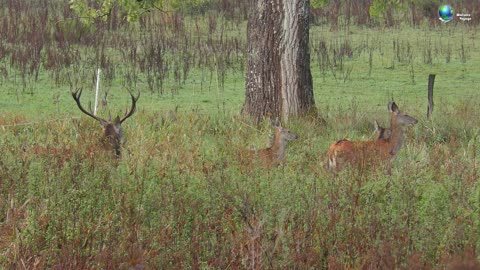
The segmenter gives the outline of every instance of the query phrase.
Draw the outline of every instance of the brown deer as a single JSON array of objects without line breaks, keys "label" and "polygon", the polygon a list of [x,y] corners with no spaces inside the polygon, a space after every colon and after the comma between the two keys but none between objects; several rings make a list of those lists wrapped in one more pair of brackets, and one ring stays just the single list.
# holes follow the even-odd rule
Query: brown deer
[{"label": "brown deer", "polygon": [[[379,125],[377,121],[378,120],[374,120],[374,125],[375,129],[373,132],[373,133],[375,140],[385,140],[391,137],[391,129],[389,128],[385,128]],[[325,169],[330,169],[328,161],[328,156],[327,158],[327,162],[323,165],[326,165]],[[337,141],[337,143],[345,141],[349,141],[345,139]]]},{"label": "brown deer", "polygon": [[123,141],[123,134],[121,126],[122,123],[131,116],[132,116],[136,109],[136,103],[140,96],[140,92],[139,91],[137,97],[134,97],[129,91],[132,101],[132,105],[130,111],[126,111],[125,115],[120,119],[118,115],[112,122],[111,117],[108,121],[99,117],[95,115],[91,112],[85,110],[81,104],[80,99],[82,93],[82,89],[78,89],[74,92],[72,92],[72,97],[76,102],[79,108],[82,112],[100,122],[101,125],[104,132],[103,142],[107,148],[113,149],[116,157],[121,157],[121,151],[120,151]]},{"label": "brown deer", "polygon": [[404,132],[406,127],[418,123],[416,119],[400,111],[394,102],[389,102],[388,107],[391,115],[390,122],[391,123],[390,130],[386,129],[380,130],[377,122],[376,127],[378,133],[377,140],[371,141],[362,141],[354,142],[344,139],[332,144],[328,152],[328,167],[334,171],[341,171],[347,164],[361,166],[373,166],[382,163],[387,163],[387,173],[391,173],[391,163],[402,146],[404,141]]},{"label": "brown deer", "polygon": [[252,160],[259,159],[261,166],[269,168],[273,167],[277,167],[279,164],[284,162],[285,158],[285,153],[288,141],[292,141],[298,139],[298,136],[292,132],[288,129],[279,125],[275,127],[275,132],[272,146],[264,149],[256,150],[249,150],[248,157]]},{"label": "brown deer", "polygon": [[375,130],[374,132],[376,140],[384,140],[390,138],[392,132],[390,128],[384,128],[379,125],[377,121],[378,120],[374,120],[374,124]]}]

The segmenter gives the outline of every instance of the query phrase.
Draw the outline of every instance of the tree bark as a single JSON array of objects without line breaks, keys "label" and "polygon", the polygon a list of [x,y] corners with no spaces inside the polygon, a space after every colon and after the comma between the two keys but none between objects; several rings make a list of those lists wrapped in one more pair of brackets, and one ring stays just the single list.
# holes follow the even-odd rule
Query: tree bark
[{"label": "tree bark", "polygon": [[247,65],[245,102],[241,113],[251,116],[259,123],[265,115],[286,121],[291,116],[296,116],[304,114],[315,107],[310,67],[309,38],[309,0],[250,0],[251,6],[247,29]]}]

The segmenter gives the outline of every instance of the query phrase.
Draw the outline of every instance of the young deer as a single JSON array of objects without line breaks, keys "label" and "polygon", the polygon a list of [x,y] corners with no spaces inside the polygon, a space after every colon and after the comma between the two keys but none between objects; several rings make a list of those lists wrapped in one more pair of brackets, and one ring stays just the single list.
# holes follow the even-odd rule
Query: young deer
[{"label": "young deer", "polygon": [[255,150],[250,150],[248,155],[250,159],[258,158],[260,162],[260,165],[269,168],[276,167],[285,160],[285,153],[288,141],[292,141],[298,139],[298,136],[292,132],[288,129],[280,126],[276,126],[275,131],[273,145],[265,149]]},{"label": "young deer", "polygon": [[390,174],[391,167],[389,163],[393,160],[403,144],[404,140],[404,131],[406,127],[418,123],[416,119],[404,113],[401,113],[397,106],[394,102],[390,102],[388,106],[391,116],[391,123],[390,132],[386,129],[380,130],[377,122],[376,129],[378,133],[377,140],[371,141],[364,141],[354,142],[344,139],[332,144],[328,152],[328,165],[331,170],[338,171],[342,170],[346,164],[361,166],[373,166],[382,163],[386,163],[388,173]]},{"label": "young deer", "polygon": [[114,150],[115,156],[119,158],[121,154],[120,149],[122,145],[123,141],[123,134],[122,130],[121,125],[126,119],[133,115],[136,109],[136,103],[140,96],[140,91],[136,98],[130,93],[132,101],[132,106],[130,110],[126,112],[123,118],[121,120],[118,115],[113,122],[109,119],[108,121],[99,117],[95,115],[91,112],[85,110],[81,104],[80,99],[82,93],[82,89],[80,89],[72,93],[72,97],[76,102],[79,108],[82,112],[100,122],[104,132],[104,136],[103,141],[106,147]]},{"label": "young deer", "polygon": [[376,140],[384,140],[390,138],[392,132],[390,128],[384,128],[379,125],[377,121],[378,120],[374,120],[374,124],[375,130],[374,132]]}]

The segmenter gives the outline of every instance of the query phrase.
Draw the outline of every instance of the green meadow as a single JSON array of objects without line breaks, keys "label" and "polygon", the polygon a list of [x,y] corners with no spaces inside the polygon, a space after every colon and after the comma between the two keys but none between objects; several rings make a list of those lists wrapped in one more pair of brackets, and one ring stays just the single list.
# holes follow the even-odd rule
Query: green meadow
[{"label": "green meadow", "polygon": [[[478,91],[480,52],[478,44],[479,38],[476,28],[463,25],[447,24],[437,28],[422,27],[414,29],[407,27],[396,29],[365,28],[352,26],[346,30],[333,32],[326,26],[312,26],[310,30],[311,69],[313,77],[315,100],[321,112],[339,106],[345,108],[355,103],[364,108],[368,108],[370,113],[383,112],[387,101],[393,99],[416,108],[426,106],[427,79],[429,74],[436,74],[434,99],[440,102],[453,103],[474,98]],[[185,111],[195,109],[207,114],[214,114],[220,112],[238,113],[243,105],[244,93],[243,54],[233,68],[222,70],[218,67],[192,69],[185,81],[178,86],[171,77],[165,80],[165,93],[161,94],[156,91],[148,91],[144,74],[139,74],[139,83],[134,89],[142,92],[142,98],[139,102],[139,108],[148,111],[164,112],[174,109]],[[38,81],[33,82],[23,89],[18,70],[10,70],[9,78],[3,78],[1,90],[3,96],[0,111],[8,114],[13,113],[34,119],[77,114],[77,108],[72,105],[69,85],[57,85],[48,72],[40,72]],[[129,100],[121,70],[114,80],[105,85],[100,81],[100,96],[107,90],[111,100],[113,113],[122,110]],[[84,96],[86,102],[93,102],[95,87],[94,79],[97,67],[82,65],[91,75],[88,82],[79,82],[80,86],[86,88]],[[119,53],[112,49],[110,53],[113,59],[118,58]],[[244,35],[246,26],[242,24],[243,30],[239,35]],[[121,59],[117,59],[116,65],[122,65]],[[5,59],[3,65],[7,65],[9,59]],[[372,111],[372,106],[380,109]],[[92,51],[85,49],[85,54]]]}]

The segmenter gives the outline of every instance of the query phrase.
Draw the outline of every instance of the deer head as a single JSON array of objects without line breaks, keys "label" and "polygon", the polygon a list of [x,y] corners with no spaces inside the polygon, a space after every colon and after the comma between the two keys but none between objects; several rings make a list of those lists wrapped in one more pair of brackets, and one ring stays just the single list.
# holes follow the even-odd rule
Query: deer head
[{"label": "deer head", "polygon": [[385,140],[390,138],[392,133],[392,130],[389,128],[385,128],[379,125],[377,121],[378,120],[374,120],[374,124],[375,130],[374,132],[376,140]]},{"label": "deer head", "polygon": [[404,132],[407,126],[415,125],[419,121],[416,119],[408,115],[404,112],[401,112],[395,102],[388,102],[388,108],[391,114],[390,121],[391,136],[389,140],[392,145],[391,146],[390,154],[394,156],[399,151],[403,144],[404,138]]},{"label": "deer head", "polygon": [[395,102],[389,102],[388,105],[388,110],[390,111],[391,115],[391,127],[390,127],[393,131],[394,127],[406,128],[404,127],[409,126],[416,124],[417,122],[418,124],[418,120],[408,115],[404,112],[401,112]]},{"label": "deer head", "polygon": [[103,139],[107,147],[114,150],[115,155],[118,157],[121,155],[120,149],[122,145],[123,139],[123,135],[121,125],[125,120],[132,116],[136,109],[136,103],[140,96],[140,92],[139,91],[137,97],[134,97],[129,91],[132,101],[132,105],[130,111],[127,110],[122,118],[118,116],[112,122],[110,117],[108,121],[95,115],[90,111],[85,110],[81,104],[80,99],[83,89],[81,88],[72,93],[73,98],[76,102],[79,108],[82,112],[100,122],[101,125],[104,132],[104,136]]}]

